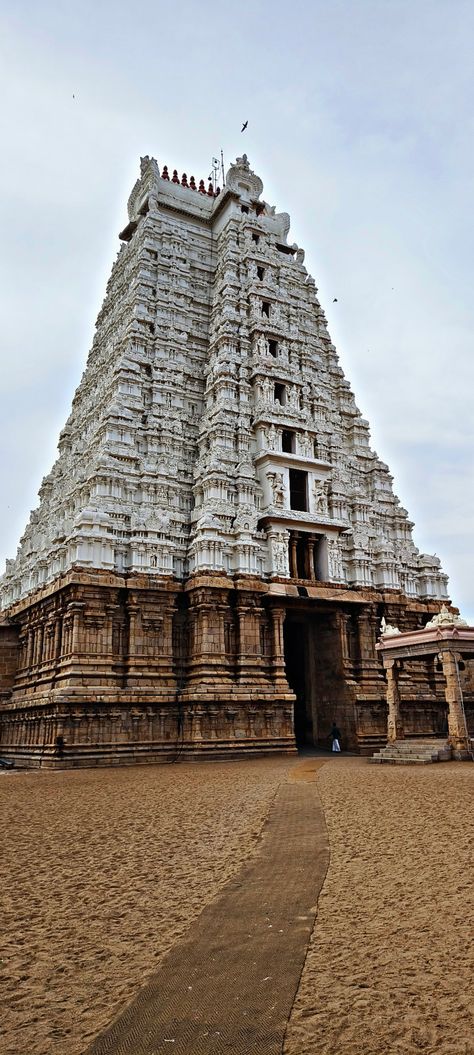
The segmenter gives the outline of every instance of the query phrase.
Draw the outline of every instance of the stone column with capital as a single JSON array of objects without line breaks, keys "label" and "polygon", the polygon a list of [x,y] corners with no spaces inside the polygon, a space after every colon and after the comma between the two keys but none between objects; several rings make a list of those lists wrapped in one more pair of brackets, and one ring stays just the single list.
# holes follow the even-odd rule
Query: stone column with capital
[{"label": "stone column with capital", "polygon": [[404,738],[404,732],[401,714],[400,697],[398,685],[398,669],[396,664],[396,660],[384,658],[384,666],[387,678],[387,688],[386,695],[388,707],[387,734],[389,743]]},{"label": "stone column with capital", "polygon": [[283,688],[288,692],[289,690],[286,675],[284,649],[284,635],[283,631],[285,616],[285,607],[272,606],[270,610],[272,623],[272,674],[275,685],[279,688]]},{"label": "stone column with capital", "polygon": [[446,681],[445,696],[448,707],[448,741],[451,746],[454,759],[463,760],[471,756],[471,748],[464,708],[463,699],[459,675],[458,656],[453,650],[441,651],[439,655]]},{"label": "stone column with capital", "polygon": [[315,553],[316,538],[309,534],[307,542],[308,575],[310,580],[316,580]]}]

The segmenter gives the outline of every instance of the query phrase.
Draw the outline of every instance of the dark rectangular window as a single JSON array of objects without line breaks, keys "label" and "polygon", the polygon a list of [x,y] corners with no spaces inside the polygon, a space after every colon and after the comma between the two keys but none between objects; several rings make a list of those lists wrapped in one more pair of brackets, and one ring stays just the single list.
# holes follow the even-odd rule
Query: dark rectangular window
[{"label": "dark rectangular window", "polygon": [[273,357],[277,357],[278,343],[276,340],[270,339],[268,343],[269,352]]},{"label": "dark rectangular window", "polygon": [[258,266],[257,269],[257,276],[259,280],[263,280],[264,276],[264,268],[260,266]]},{"label": "dark rectangular window", "polygon": [[252,240],[257,244],[259,243],[259,239],[260,237],[258,234],[254,233],[252,233]]},{"label": "dark rectangular window", "polygon": [[249,213],[249,207],[244,205],[242,205],[241,208],[241,212],[247,214]]},{"label": "dark rectangular window", "polygon": [[263,300],[262,305],[262,314],[269,318],[270,315],[270,303]]},{"label": "dark rectangular window", "polygon": [[286,402],[286,385],[279,383],[275,383],[274,388],[274,400],[284,406]]},{"label": "dark rectangular window", "polygon": [[307,472],[301,470],[289,469],[290,496],[290,508],[296,510],[303,511],[307,511],[308,507],[307,500],[307,480],[308,476]]},{"label": "dark rectangular window", "polygon": [[287,430],[282,430],[282,451],[286,453],[295,453],[296,443],[296,435],[293,431]]}]

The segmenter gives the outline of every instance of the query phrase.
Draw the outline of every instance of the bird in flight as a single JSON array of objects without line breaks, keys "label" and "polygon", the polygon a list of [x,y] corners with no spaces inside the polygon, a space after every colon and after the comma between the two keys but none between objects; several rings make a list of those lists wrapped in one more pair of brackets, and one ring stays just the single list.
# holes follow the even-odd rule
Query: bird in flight
[{"label": "bird in flight", "polygon": [[338,298],[333,298],[333,303],[338,302]]},{"label": "bird in flight", "polygon": [[248,125],[248,120],[246,120],[243,125],[241,131],[242,132],[244,132]]}]

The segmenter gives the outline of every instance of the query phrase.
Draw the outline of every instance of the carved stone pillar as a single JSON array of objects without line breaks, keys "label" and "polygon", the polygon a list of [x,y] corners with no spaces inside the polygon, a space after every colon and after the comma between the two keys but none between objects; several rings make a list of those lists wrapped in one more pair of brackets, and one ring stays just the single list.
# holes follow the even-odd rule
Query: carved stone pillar
[{"label": "carved stone pillar", "polygon": [[55,622],[54,636],[53,655],[54,660],[57,661],[60,655],[61,647],[62,617],[58,616]]},{"label": "carved stone pillar", "polygon": [[398,669],[396,664],[396,660],[384,658],[384,666],[386,671],[387,681],[387,688],[386,695],[388,707],[387,732],[388,740],[390,742],[397,740],[404,739],[404,733],[401,715],[400,698],[398,686]]},{"label": "carved stone pillar", "polygon": [[170,713],[170,709],[160,708],[158,716],[159,718],[159,738],[162,742],[166,739],[167,723],[167,719]]},{"label": "carved stone pillar", "polygon": [[459,760],[470,757],[470,742],[464,709],[463,699],[459,675],[458,657],[455,652],[448,650],[440,652],[439,656],[446,681],[445,696],[448,707],[448,740],[452,748],[454,758]]},{"label": "carved stone pillar", "polygon": [[33,659],[34,665],[39,665],[42,661],[44,628],[42,624],[37,624],[36,629],[35,636],[34,657]]},{"label": "carved stone pillar", "polygon": [[307,552],[308,572],[308,576],[312,581],[316,580],[315,559],[315,545],[316,541],[313,536],[309,536],[307,542]]},{"label": "carved stone pillar", "polygon": [[72,626],[71,645],[70,650],[75,657],[80,650],[82,625],[82,615],[85,604],[77,602],[73,602],[68,605],[68,611],[72,617]]},{"label": "carved stone pillar", "polygon": [[272,658],[273,678],[276,684],[283,682],[287,692],[288,690],[285,668],[284,645],[284,635],[283,631],[285,616],[285,609],[282,607],[271,607],[272,631]]},{"label": "carved stone pillar", "polygon": [[203,739],[202,728],[202,722],[205,715],[205,711],[197,706],[192,712],[192,741],[200,741]]}]

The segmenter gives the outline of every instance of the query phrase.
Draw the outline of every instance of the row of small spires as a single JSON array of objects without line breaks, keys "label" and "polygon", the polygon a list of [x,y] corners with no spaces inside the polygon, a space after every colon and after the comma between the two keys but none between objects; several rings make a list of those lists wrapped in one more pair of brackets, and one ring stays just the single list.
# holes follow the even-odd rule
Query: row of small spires
[{"label": "row of small spires", "polygon": [[196,186],[196,182],[194,176],[191,176],[188,183],[187,175],[184,172],[180,181],[177,170],[173,170],[173,175],[170,181],[170,178],[167,165],[164,165],[161,175],[162,179],[169,181],[210,197],[217,197],[220,193],[220,188],[218,187],[214,190],[213,185],[210,181],[207,192],[206,190],[204,180],[200,180],[199,186]]}]

